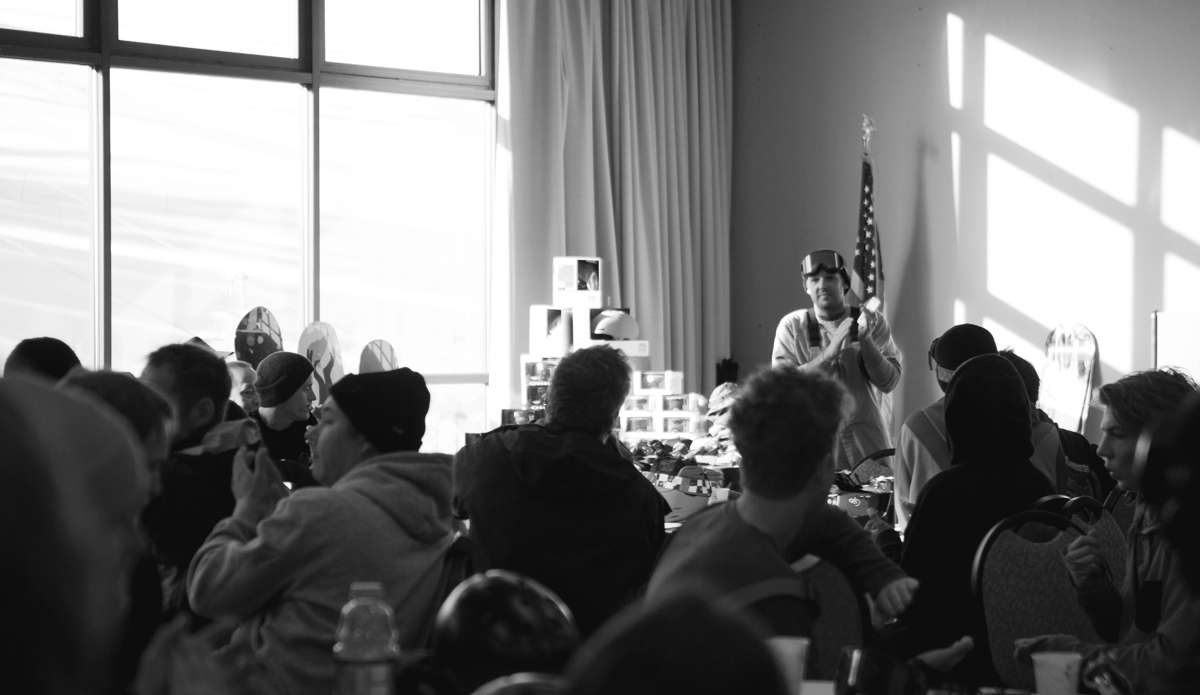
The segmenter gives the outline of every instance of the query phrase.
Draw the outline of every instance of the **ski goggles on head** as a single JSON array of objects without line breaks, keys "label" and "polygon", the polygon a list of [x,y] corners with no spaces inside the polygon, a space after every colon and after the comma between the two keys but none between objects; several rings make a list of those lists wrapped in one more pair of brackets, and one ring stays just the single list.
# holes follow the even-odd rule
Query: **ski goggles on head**
[{"label": "ski goggles on head", "polygon": [[819,250],[809,254],[802,260],[802,275],[807,276],[814,275],[821,271],[832,273],[844,272],[845,266],[843,257],[835,251],[829,250]]}]

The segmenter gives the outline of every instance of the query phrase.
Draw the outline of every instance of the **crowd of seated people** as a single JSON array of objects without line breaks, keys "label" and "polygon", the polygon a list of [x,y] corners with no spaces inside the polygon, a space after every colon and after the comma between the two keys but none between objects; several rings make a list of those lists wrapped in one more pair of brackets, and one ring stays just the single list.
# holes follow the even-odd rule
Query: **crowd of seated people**
[{"label": "crowd of seated people", "polygon": [[[995,524],[1055,493],[1101,497],[1109,480],[1136,510],[1129,531],[1125,577],[1114,577],[1094,534],[1073,540],[1061,561],[1102,644],[1068,635],[1028,635],[1011,646],[1019,660],[1047,650],[1080,652],[1087,668],[1102,664],[1128,693],[1186,693],[1200,662],[1200,555],[1188,542],[1198,459],[1175,455],[1168,484],[1145,484],[1138,438],[1191,403],[1200,420],[1200,395],[1191,379],[1171,369],[1134,373],[1099,389],[1103,437],[1094,448],[1038,411],[1037,372],[974,325],[947,330],[929,352],[945,397],[905,420],[895,500],[906,524],[899,531],[875,513],[865,527],[827,500],[835,473],[835,443],[851,405],[844,386],[829,376],[784,366],[760,370],[744,381],[728,417],[741,460],[741,495],[701,511],[670,535],[663,525],[670,508],[612,433],[632,379],[626,358],[608,347],[585,348],[563,358],[550,381],[544,424],[501,426],[456,452],[421,452],[431,395],[421,375],[409,369],[345,376],[314,413],[311,364],[299,354],[274,353],[253,369],[196,344],[170,344],[151,352],[140,376],[83,369],[70,347],[49,337],[23,341],[7,360],[0,395],[6,462],[0,469],[0,587],[5,597],[3,669],[15,692],[235,695],[332,692],[338,667],[333,654],[336,628],[351,582],[378,581],[393,612],[402,659],[397,663],[396,691],[464,695],[475,692],[648,693],[788,692],[767,639],[814,636],[814,623],[836,617],[796,570],[811,555],[826,560],[868,604],[873,620],[860,645],[895,656],[926,683],[1001,686],[971,586],[972,561],[981,541]],[[843,646],[813,642],[809,678],[833,679],[836,673],[813,670],[823,651]]]}]

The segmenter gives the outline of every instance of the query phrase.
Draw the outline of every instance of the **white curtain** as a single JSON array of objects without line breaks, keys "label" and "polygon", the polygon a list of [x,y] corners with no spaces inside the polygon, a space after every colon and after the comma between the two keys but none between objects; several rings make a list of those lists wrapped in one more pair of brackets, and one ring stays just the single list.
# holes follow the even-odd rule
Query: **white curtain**
[{"label": "white curtain", "polygon": [[653,368],[684,371],[687,389],[706,393],[714,387],[716,362],[729,355],[729,233],[732,64],[730,0],[509,0],[507,10],[507,75],[499,75],[501,97],[509,106],[507,126],[512,165],[512,298],[514,354],[526,350],[529,304],[550,301],[550,259],[556,255],[599,255],[608,269],[608,305],[629,307],[650,344]]}]

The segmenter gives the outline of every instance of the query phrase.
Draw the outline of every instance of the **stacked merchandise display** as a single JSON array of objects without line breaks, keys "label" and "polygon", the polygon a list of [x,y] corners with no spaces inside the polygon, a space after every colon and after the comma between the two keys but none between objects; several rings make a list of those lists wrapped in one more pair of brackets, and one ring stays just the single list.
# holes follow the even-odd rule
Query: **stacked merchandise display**
[{"label": "stacked merchandise display", "polygon": [[502,411],[501,424],[523,424],[540,420],[544,414],[546,396],[553,371],[559,359],[574,350],[598,344],[604,344],[624,352],[635,370],[649,370],[649,342],[636,339],[637,325],[626,309],[610,308],[605,305],[607,279],[602,259],[595,257],[554,257],[552,264],[552,304],[530,306],[529,352],[520,356],[522,409]]}]

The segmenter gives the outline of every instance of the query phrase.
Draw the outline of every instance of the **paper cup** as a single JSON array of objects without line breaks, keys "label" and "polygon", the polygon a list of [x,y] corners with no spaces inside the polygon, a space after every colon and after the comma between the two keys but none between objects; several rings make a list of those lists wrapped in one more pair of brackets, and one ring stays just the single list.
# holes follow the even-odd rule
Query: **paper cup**
[{"label": "paper cup", "polygon": [[789,695],[800,695],[805,672],[807,652],[811,640],[801,637],[774,637],[768,639],[767,643],[783,675]]},{"label": "paper cup", "polygon": [[1033,661],[1035,681],[1038,695],[1076,695],[1078,689],[1081,661],[1081,654],[1074,652],[1040,652],[1031,655]]}]

